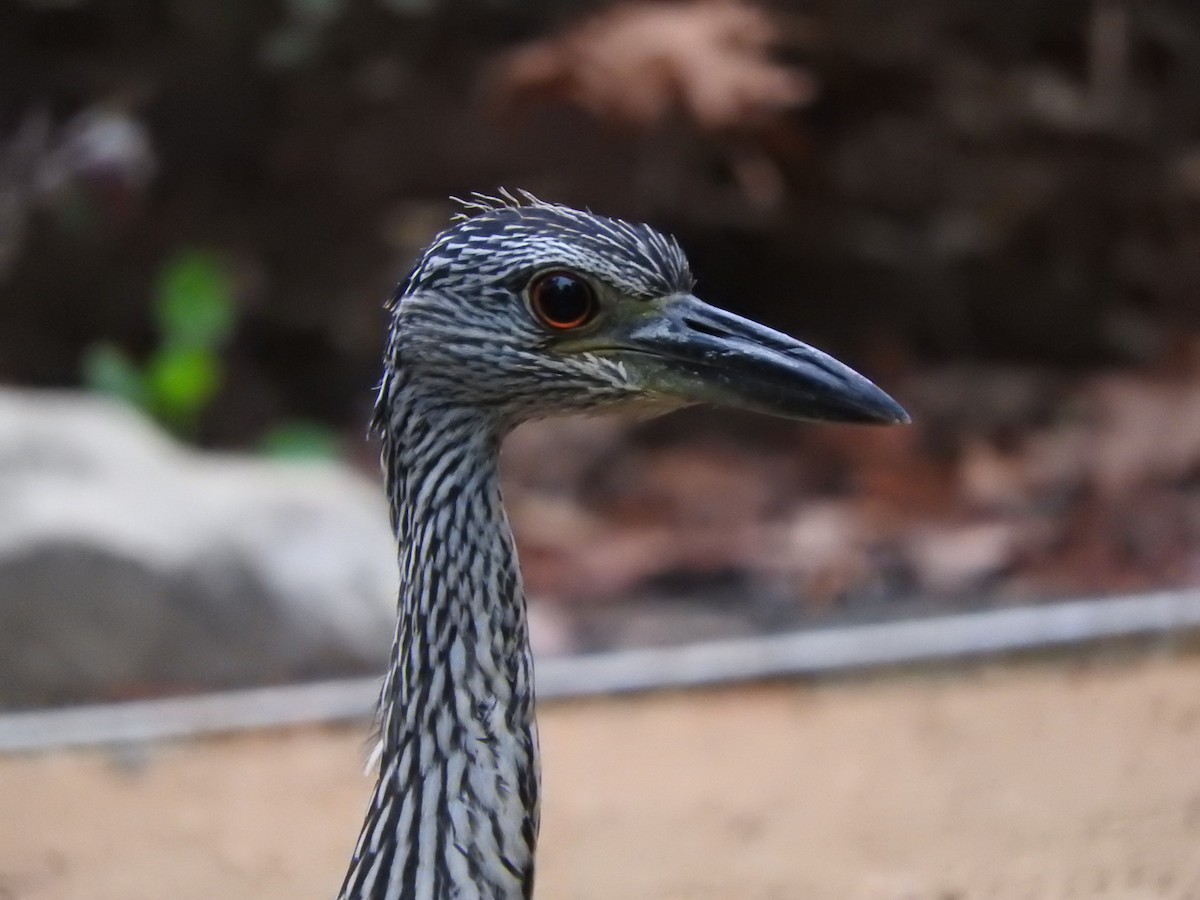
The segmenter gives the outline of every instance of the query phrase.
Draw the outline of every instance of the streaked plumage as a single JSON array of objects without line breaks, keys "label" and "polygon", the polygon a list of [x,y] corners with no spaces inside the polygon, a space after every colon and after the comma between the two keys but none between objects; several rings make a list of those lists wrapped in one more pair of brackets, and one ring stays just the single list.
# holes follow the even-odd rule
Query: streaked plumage
[{"label": "streaked plumage", "polygon": [[[679,244],[651,228],[507,194],[499,200],[477,197],[465,205],[468,211],[434,239],[390,304],[392,320],[374,423],[383,439],[383,463],[399,549],[401,585],[392,660],[381,693],[379,779],[340,896],[349,900],[440,900],[444,898],[514,900],[531,897],[538,823],[538,748],[525,605],[513,542],[501,500],[497,466],[500,443],[509,429],[525,419],[650,401],[664,408],[698,402],[726,403],[797,417],[901,422],[904,412],[869,382],[828,357],[776,332],[708,307],[691,296],[693,278]],[[537,311],[542,288],[596,301],[584,324],[562,329]]]}]

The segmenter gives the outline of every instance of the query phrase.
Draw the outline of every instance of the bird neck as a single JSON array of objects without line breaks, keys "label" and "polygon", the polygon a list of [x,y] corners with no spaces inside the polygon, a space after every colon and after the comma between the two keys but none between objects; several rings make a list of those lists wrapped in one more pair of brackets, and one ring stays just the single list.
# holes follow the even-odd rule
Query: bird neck
[{"label": "bird neck", "polygon": [[519,900],[532,894],[534,851],[538,827],[538,752],[525,604],[512,536],[502,504],[498,474],[499,428],[478,411],[422,401],[410,391],[385,427],[384,465],[399,544],[400,585],[397,629],[381,699],[381,754],[378,783],[340,897],[355,900],[469,898]]}]

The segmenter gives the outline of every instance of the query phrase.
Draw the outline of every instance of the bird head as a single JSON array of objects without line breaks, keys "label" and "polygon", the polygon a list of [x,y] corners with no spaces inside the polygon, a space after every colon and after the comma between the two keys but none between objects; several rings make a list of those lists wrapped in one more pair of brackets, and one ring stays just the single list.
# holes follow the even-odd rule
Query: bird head
[{"label": "bird head", "polygon": [[536,200],[506,196],[503,200],[478,197],[461,217],[434,239],[392,302],[393,323],[381,406],[402,372],[406,390],[420,389],[440,402],[467,405],[491,411],[507,426],[529,418],[642,404],[666,408],[702,403],[742,408],[795,419],[888,424],[909,421],[904,409],[871,382],[830,356],[787,335],[705,303],[695,296],[689,264],[676,241],[648,227]]}]

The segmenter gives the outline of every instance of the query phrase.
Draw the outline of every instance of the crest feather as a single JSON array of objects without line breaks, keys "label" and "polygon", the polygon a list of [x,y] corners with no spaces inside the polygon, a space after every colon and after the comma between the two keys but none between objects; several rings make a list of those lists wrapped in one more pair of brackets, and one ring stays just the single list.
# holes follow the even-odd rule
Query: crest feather
[{"label": "crest feather", "polygon": [[508,275],[541,267],[556,266],[576,267],[634,296],[646,298],[691,290],[694,283],[687,260],[675,239],[643,224],[597,215],[588,210],[542,200],[527,190],[499,188],[494,195],[478,192],[451,198],[461,208],[448,227],[433,238],[407,279],[402,282],[388,307],[394,311],[408,293],[435,283],[452,292],[469,282],[489,283]]},{"label": "crest feather", "polygon": [[504,208],[519,209],[525,207],[550,207],[555,205],[541,200],[529,191],[521,189],[511,190],[500,186],[495,195],[474,191],[465,199],[452,195],[448,198],[464,210],[452,216],[452,221],[463,221],[481,213],[493,212]]}]

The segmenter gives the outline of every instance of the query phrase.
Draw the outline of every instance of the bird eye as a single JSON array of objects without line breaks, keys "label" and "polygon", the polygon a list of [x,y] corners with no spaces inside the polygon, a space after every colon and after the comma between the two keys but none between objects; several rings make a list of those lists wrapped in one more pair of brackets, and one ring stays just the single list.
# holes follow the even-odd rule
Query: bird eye
[{"label": "bird eye", "polygon": [[561,331],[578,328],[590,322],[596,314],[598,307],[595,293],[590,283],[580,276],[567,270],[551,270],[537,275],[530,284],[528,291],[530,309],[539,321],[550,329]]}]

